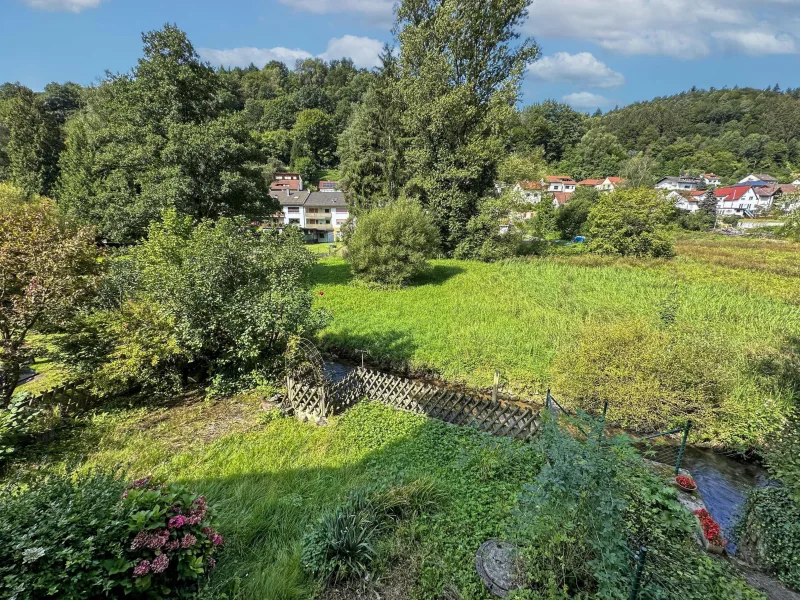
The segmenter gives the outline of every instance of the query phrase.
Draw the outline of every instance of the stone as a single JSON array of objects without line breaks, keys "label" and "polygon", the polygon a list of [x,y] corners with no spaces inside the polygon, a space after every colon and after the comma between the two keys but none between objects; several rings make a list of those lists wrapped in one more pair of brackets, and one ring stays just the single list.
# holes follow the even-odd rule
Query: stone
[{"label": "stone", "polygon": [[500,540],[490,540],[481,545],[476,555],[476,570],[488,590],[496,597],[505,598],[513,590],[520,588],[516,580],[516,573],[517,549],[513,544]]}]

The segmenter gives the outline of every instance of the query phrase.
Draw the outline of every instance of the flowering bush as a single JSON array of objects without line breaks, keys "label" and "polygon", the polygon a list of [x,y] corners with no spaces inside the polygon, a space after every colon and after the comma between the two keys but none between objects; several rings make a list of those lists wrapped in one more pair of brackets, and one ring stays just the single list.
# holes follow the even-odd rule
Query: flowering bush
[{"label": "flowering bush", "polygon": [[148,591],[157,595],[169,596],[173,591],[183,598],[196,588],[198,578],[215,567],[214,552],[225,543],[222,536],[211,527],[211,511],[204,496],[196,496],[181,486],[174,484],[165,484],[148,477],[133,482],[123,493],[123,505],[133,508],[130,523],[131,538],[125,549],[125,557],[119,560],[119,567],[132,567],[132,581],[127,581],[125,587],[141,592]]},{"label": "flowering bush", "polygon": [[682,488],[690,490],[695,490],[697,486],[695,482],[692,477],[684,475],[680,475],[675,478],[676,483]]},{"label": "flowering bush", "polygon": [[705,509],[700,509],[695,511],[700,521],[704,536],[711,545],[723,547],[728,543],[722,536],[721,527]]},{"label": "flowering bush", "polygon": [[29,488],[0,491],[0,591],[0,598],[78,600],[103,597],[126,597],[132,600],[192,597],[197,591],[200,577],[214,568],[213,553],[223,545],[223,538],[211,527],[211,513],[204,497],[193,495],[180,486],[160,484],[147,477],[128,486],[112,475],[95,473],[77,478],[70,476],[53,476]]}]

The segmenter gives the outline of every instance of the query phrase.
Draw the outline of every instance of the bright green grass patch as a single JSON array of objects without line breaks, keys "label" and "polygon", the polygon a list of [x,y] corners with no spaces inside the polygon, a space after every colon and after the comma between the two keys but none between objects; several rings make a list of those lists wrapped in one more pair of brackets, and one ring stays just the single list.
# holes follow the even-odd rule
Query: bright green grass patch
[{"label": "bright green grass patch", "polygon": [[150,473],[181,481],[205,494],[216,505],[219,529],[228,541],[212,581],[211,597],[263,600],[310,599],[319,585],[304,573],[300,561],[302,535],[325,510],[340,503],[350,491],[368,486],[398,484],[424,477],[436,482],[445,498],[438,512],[416,519],[404,534],[407,548],[411,546],[416,598],[444,597],[445,592],[465,598],[489,598],[474,570],[474,553],[483,541],[506,534],[521,486],[533,479],[543,461],[532,447],[373,404],[361,403],[324,428],[255,411],[256,400],[238,399],[216,403],[202,402],[155,410],[135,409],[95,416],[52,446],[36,450],[50,457],[49,463],[37,465],[33,457],[16,465],[16,473],[63,467],[83,454],[79,469],[123,467],[131,478]]},{"label": "bright green grass patch", "polygon": [[[715,411],[726,411],[718,423],[708,423],[707,439],[729,443],[754,443],[791,408],[799,379],[790,374],[800,348],[800,307],[777,294],[768,296],[756,290],[776,283],[796,295],[800,280],[791,259],[794,249],[779,244],[776,257],[760,246],[734,245],[725,251],[740,258],[713,265],[705,256],[704,242],[687,242],[695,250],[673,260],[621,261],[579,256],[567,259],[535,259],[492,264],[450,260],[435,260],[429,273],[404,289],[380,290],[352,284],[348,264],[340,259],[324,259],[314,270],[316,289],[325,292],[316,302],[333,314],[332,323],[320,334],[322,345],[347,353],[367,349],[374,364],[435,372],[444,379],[478,387],[490,387],[496,368],[506,377],[511,393],[540,395],[554,381],[569,378],[560,359],[580,349],[583,336],[603,338],[604,324],[644,321],[652,330],[676,327],[687,348],[711,345],[716,367],[724,377],[724,389],[715,390]],[[754,428],[747,424],[752,411],[762,407],[770,414],[760,415]],[[757,258],[765,265],[759,271],[751,265]],[[626,401],[625,397],[610,399],[613,417],[613,403]],[[569,385],[553,393],[568,393]]]}]

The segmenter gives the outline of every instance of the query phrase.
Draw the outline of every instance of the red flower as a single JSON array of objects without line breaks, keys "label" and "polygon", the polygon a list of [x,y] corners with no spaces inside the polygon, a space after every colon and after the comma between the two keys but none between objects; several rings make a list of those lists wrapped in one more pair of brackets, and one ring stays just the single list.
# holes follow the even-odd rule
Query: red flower
[{"label": "red flower", "polygon": [[678,475],[675,479],[678,485],[686,489],[694,490],[697,486],[692,477],[683,475]]},{"label": "red flower", "polygon": [[704,536],[709,543],[716,546],[725,546],[728,542],[721,536],[721,527],[705,509],[700,509],[695,512],[699,519],[703,530]]},{"label": "red flower", "polygon": [[323,296],[324,294],[324,292],[323,291],[319,291],[318,294],[319,296]]}]

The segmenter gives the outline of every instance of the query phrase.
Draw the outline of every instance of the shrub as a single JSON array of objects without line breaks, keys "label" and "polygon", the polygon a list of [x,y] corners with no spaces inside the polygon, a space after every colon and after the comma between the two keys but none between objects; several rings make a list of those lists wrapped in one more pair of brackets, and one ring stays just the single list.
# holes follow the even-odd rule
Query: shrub
[{"label": "shrub", "polygon": [[673,254],[672,240],[667,226],[674,213],[674,206],[659,191],[642,188],[622,189],[602,195],[590,211],[588,225],[591,238],[590,247],[593,251],[602,254],[633,256],[667,257]]},{"label": "shrub", "polygon": [[592,207],[598,201],[600,193],[593,188],[579,187],[567,203],[556,211],[555,224],[559,231],[562,239],[570,240],[582,233],[584,229]]},{"label": "shrub", "polygon": [[468,221],[466,235],[456,248],[454,256],[459,259],[472,259],[490,262],[510,258],[524,254],[531,248],[531,244],[524,244],[524,223],[515,216],[528,208],[524,207],[515,194],[507,194],[497,198],[489,198],[483,200],[478,214]]},{"label": "shrub", "polygon": [[[719,414],[729,386],[729,376],[719,358],[718,346],[711,332],[696,333],[676,326],[658,328],[642,319],[629,319],[615,323],[587,323],[581,331],[577,348],[560,354],[553,365],[554,383],[557,390],[582,409],[600,412],[605,401],[609,403],[609,418],[629,428],[646,431],[657,431],[682,422],[688,417],[694,419],[699,427],[712,423]],[[666,313],[662,317],[668,320],[673,317]]]},{"label": "shrub", "polygon": [[308,277],[315,258],[305,248],[299,233],[292,228],[283,233],[257,232],[240,220],[223,218],[194,225],[189,218],[178,217],[175,212],[165,212],[163,223],[153,224],[145,242],[117,258],[108,277],[104,280],[97,306],[77,319],[61,342],[62,358],[94,383],[97,392],[123,392],[135,386],[149,392],[173,392],[189,379],[212,381],[212,391],[224,392],[261,381],[282,365],[280,359],[290,337],[314,331],[324,323],[324,314],[313,310]]},{"label": "shrub", "polygon": [[422,479],[383,490],[361,490],[351,494],[343,504],[324,514],[316,525],[303,538],[301,559],[305,570],[324,579],[340,581],[355,577],[360,578],[368,574],[377,555],[376,547],[381,535],[386,532],[398,521],[433,511],[443,498],[433,481]]},{"label": "shrub", "polygon": [[29,393],[20,393],[15,395],[7,408],[0,408],[0,466],[16,451],[18,445],[30,432],[35,421],[41,410],[29,406],[30,398]]},{"label": "shrub", "polygon": [[[203,497],[197,497],[176,486],[160,486],[148,479],[135,482],[128,490],[118,478],[104,473],[93,473],[78,479],[67,476],[53,476],[33,487],[0,497],[0,537],[4,542],[0,547],[0,596],[28,600],[51,597],[68,600],[101,597],[162,598],[189,597],[196,591],[198,579],[213,566],[212,553],[223,541],[210,527],[210,516]],[[184,515],[179,528],[174,520],[179,513]]]},{"label": "shrub", "polygon": [[147,592],[158,597],[187,597],[197,590],[199,578],[215,568],[214,552],[224,543],[223,537],[211,527],[212,514],[205,497],[193,494],[183,487],[175,484],[166,485],[148,477],[134,482],[123,494],[123,508],[130,510],[129,529],[131,538],[124,554],[109,570],[124,569],[126,575],[132,567],[133,582],[128,578],[122,583],[126,593],[137,592]]},{"label": "shrub", "polygon": [[793,211],[787,218],[782,226],[776,231],[777,235],[791,240],[800,242],[800,208]]},{"label": "shrub", "polygon": [[347,255],[356,277],[367,282],[383,285],[401,285],[428,267],[428,259],[432,257],[438,245],[438,232],[428,216],[418,204],[411,200],[401,199],[382,207],[375,208],[358,217],[354,232],[350,237],[347,249]]},{"label": "shrub", "polygon": [[788,586],[800,590],[800,504],[791,498],[789,491],[786,487],[768,487],[754,490],[750,493],[746,502],[742,519],[736,529],[742,551],[749,559],[774,573]]}]

